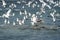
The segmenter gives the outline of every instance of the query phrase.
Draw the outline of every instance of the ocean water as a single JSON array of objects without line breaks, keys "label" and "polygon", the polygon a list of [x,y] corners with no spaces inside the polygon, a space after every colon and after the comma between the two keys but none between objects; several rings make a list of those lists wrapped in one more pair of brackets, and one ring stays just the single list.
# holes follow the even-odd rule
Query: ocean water
[{"label": "ocean water", "polygon": [[28,29],[24,30],[16,29],[18,30],[14,29],[6,29],[4,30],[0,29],[0,40],[60,40],[60,31],[59,30],[53,31],[55,30],[48,30],[44,29],[42,30],[38,30]]},{"label": "ocean water", "polygon": [[[54,1],[50,0],[51,1],[47,0],[0,0],[0,40],[59,40],[60,39],[60,4],[60,0],[52,0]],[[41,24],[48,27],[52,27],[52,25],[57,26],[55,27],[59,27],[58,29],[51,29],[53,30],[42,28],[43,29],[37,28],[39,29],[30,28],[28,27],[32,27],[34,26],[30,23],[32,22],[31,19],[33,15],[37,16],[38,19],[41,19],[45,22]],[[23,24],[21,25],[19,24],[20,20],[23,21]],[[39,27],[42,26],[37,23],[39,26],[37,27]],[[18,17],[19,23],[17,20]],[[30,2],[30,6],[29,4]],[[25,13],[26,11],[26,15]],[[52,16],[51,14],[52,12]],[[24,21],[22,20],[24,19]],[[54,20],[55,18],[55,22]],[[24,18],[25,17],[25,20]]]}]

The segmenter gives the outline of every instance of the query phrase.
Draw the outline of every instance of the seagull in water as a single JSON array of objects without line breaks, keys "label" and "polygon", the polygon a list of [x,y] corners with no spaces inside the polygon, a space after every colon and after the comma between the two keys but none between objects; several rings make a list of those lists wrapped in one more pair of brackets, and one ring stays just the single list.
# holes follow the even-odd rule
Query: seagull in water
[{"label": "seagull in water", "polygon": [[36,22],[37,24],[37,16],[34,15],[36,14],[33,14],[31,20],[33,22],[31,22],[33,26]]},{"label": "seagull in water", "polygon": [[5,1],[3,0],[2,1],[3,5],[1,6],[5,7],[6,5]]}]

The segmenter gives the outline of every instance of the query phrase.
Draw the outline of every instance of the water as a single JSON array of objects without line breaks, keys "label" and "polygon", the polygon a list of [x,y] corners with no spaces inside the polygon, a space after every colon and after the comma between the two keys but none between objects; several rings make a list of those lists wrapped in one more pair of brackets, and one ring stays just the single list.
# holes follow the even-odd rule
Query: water
[{"label": "water", "polygon": [[44,29],[40,30],[26,29],[27,30],[14,29],[6,29],[4,30],[0,29],[0,40],[59,40],[60,38],[60,31],[59,30],[53,31],[55,30],[48,30]]},{"label": "water", "polygon": [[[60,11],[59,12],[60,8],[60,1],[58,0],[53,0],[54,2],[53,3],[49,1],[43,0],[43,1],[45,2],[41,2],[42,0],[41,1],[39,0],[15,0],[9,1],[11,0],[5,0],[6,5],[2,3],[2,0],[0,0],[0,40],[59,40],[60,38]],[[42,19],[44,22],[41,24],[40,24],[36,23],[39,25],[38,28],[38,29],[31,28],[29,27],[33,27],[31,23],[31,19],[33,14],[35,14],[35,17],[36,15],[38,19]],[[21,27],[19,24],[19,22],[17,22],[17,19],[18,17],[19,21],[23,21],[23,19],[25,16],[26,18],[23,23]],[[40,29],[40,27],[42,24],[43,28],[44,26],[47,27],[53,27],[54,24],[54,27],[53,29],[47,29],[45,28]],[[57,20],[55,21],[53,21],[53,17],[49,14],[52,13],[53,15],[54,12],[54,18]],[[32,3],[30,4],[30,8],[29,5],[26,5],[31,1]],[[43,8],[42,3],[44,5],[46,2],[46,4]],[[20,16],[20,12],[21,10],[22,14]],[[56,29],[58,28],[54,29],[55,27],[59,27],[58,29]],[[17,1],[21,1],[19,2],[17,4]],[[58,3],[58,4],[56,7],[55,5]],[[27,14],[24,13],[25,10]],[[29,12],[31,14],[29,17]],[[11,12],[8,11],[11,9]],[[12,24],[15,23],[15,26]],[[51,7],[51,9],[48,8]],[[56,11],[55,14],[54,11],[55,11]],[[8,23],[9,20],[10,23]],[[34,3],[34,7],[33,5]],[[13,15],[14,14],[16,15]],[[8,16],[5,16],[6,15]]]}]

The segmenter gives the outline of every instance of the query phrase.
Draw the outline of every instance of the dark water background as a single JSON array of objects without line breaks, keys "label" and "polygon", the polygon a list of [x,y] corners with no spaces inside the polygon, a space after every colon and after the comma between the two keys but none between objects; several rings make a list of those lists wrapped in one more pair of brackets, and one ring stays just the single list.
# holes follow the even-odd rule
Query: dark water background
[{"label": "dark water background", "polygon": [[[60,40],[60,30],[59,29],[55,31],[56,30],[49,30],[43,29],[39,30],[27,29],[23,30],[14,28],[6,28],[8,29],[2,28],[0,26],[0,40]],[[38,1],[40,0],[34,0],[32,4],[31,5],[34,3],[35,3],[35,1],[39,2],[35,5],[39,5],[40,7],[38,7],[36,6],[35,8],[29,7],[25,5],[25,3],[22,2],[21,4],[15,3],[19,0],[11,0],[13,1],[8,0],[5,0],[5,1],[7,4],[5,8],[2,6],[2,1],[0,0],[0,16],[1,16],[6,13],[8,9],[12,9],[11,15],[12,14],[14,13],[15,14],[14,18],[13,16],[9,16],[11,17],[8,19],[11,23],[10,23],[12,26],[12,22],[17,20],[16,19],[18,16],[19,19],[23,19],[24,15],[20,16],[19,17],[19,12],[20,10],[23,11],[26,9],[28,13],[30,12],[32,14],[36,14],[37,11],[40,11],[41,5],[42,4]],[[45,8],[45,12],[46,10],[45,15],[43,12],[42,16],[43,15],[42,19],[46,22],[44,23],[48,25],[54,24],[58,26],[60,26],[60,16],[56,17],[55,15],[56,19],[55,24],[52,20],[52,16],[51,18],[50,13],[51,12],[54,10],[51,10],[54,9],[58,12],[55,12],[60,14],[60,7],[57,6],[55,7],[52,6],[55,4],[51,4],[53,5],[49,5],[53,8],[51,9],[47,8],[46,6]],[[4,21],[6,18],[4,18],[0,17],[0,25],[4,25]],[[12,4],[10,3],[13,3],[17,5],[17,7],[13,8],[13,9],[8,6]],[[31,25],[30,20],[26,21],[25,20],[25,25]],[[31,0],[25,0],[26,2],[26,5],[29,1],[33,1]],[[22,7],[22,6],[25,6],[24,10]],[[48,4],[50,3],[48,2],[44,1]],[[41,18],[39,16],[41,15],[37,15],[39,17],[37,18]],[[24,1],[22,0],[20,0],[20,1]],[[53,0],[55,1],[57,0]],[[6,26],[2,26],[4,27]],[[60,1],[59,0],[59,2],[60,2]],[[49,17],[48,18],[48,16],[49,16]],[[30,18],[30,17],[29,16],[29,18]],[[10,27],[10,26],[9,25],[9,27]]]},{"label": "dark water background", "polygon": [[60,31],[58,29],[57,31],[51,30],[44,30],[46,29],[40,30],[35,30],[31,29],[21,30],[16,29],[18,30],[14,29],[12,29],[2,30],[0,29],[0,40],[60,40]]}]

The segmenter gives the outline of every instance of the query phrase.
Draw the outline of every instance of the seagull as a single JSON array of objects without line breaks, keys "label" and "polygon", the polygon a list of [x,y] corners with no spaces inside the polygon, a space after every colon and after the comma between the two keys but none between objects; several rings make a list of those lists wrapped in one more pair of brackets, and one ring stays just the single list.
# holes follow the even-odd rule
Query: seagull
[{"label": "seagull", "polygon": [[37,5],[38,9],[40,6],[41,5]]},{"label": "seagull", "polygon": [[45,13],[45,9],[43,8],[41,8],[41,12]]},{"label": "seagull", "polygon": [[4,21],[5,25],[7,23],[7,19],[5,19]]},{"label": "seagull", "polygon": [[25,15],[23,19],[25,20],[26,19]]},{"label": "seagull", "polygon": [[36,12],[36,14],[39,14],[41,12]]},{"label": "seagull", "polygon": [[22,15],[22,12],[20,10],[20,15]]},{"label": "seagull", "polygon": [[25,17],[28,18],[27,14]]},{"label": "seagull", "polygon": [[0,18],[2,17],[1,15]]},{"label": "seagull", "polygon": [[22,20],[22,24],[24,24],[24,21],[26,20]]},{"label": "seagull", "polygon": [[50,10],[51,8],[51,6],[50,6],[42,0],[38,0],[42,3],[42,7],[43,9],[46,5]]},{"label": "seagull", "polygon": [[39,2],[35,1],[36,4]]},{"label": "seagull", "polygon": [[33,2],[29,1],[28,4],[25,4],[29,6],[27,7],[30,7],[30,4]]},{"label": "seagull", "polygon": [[17,23],[19,21],[18,17],[17,19]]},{"label": "seagull", "polygon": [[22,6],[23,9],[26,7]]},{"label": "seagull", "polygon": [[6,14],[9,16],[11,11],[11,9],[9,9]]},{"label": "seagull", "polygon": [[44,8],[46,6],[50,9],[51,9],[51,5],[50,7],[47,3],[43,2],[42,7]]},{"label": "seagull", "polygon": [[26,10],[24,11],[25,15],[27,15],[27,11]]},{"label": "seagull", "polygon": [[42,6],[43,9],[46,5],[46,3],[43,3]]},{"label": "seagull", "polygon": [[10,8],[5,15],[4,13],[2,16],[3,17],[9,18],[11,10]]},{"label": "seagull", "polygon": [[30,23],[33,25],[36,23],[32,22]]},{"label": "seagull", "polygon": [[50,3],[54,4],[56,3],[52,0],[49,0]]},{"label": "seagull", "polygon": [[22,3],[26,3],[26,1],[22,1]]},{"label": "seagull", "polygon": [[43,17],[41,14],[40,17]]},{"label": "seagull", "polygon": [[36,22],[37,24],[37,16],[34,15],[36,14],[33,14],[31,20],[33,22],[30,22],[34,25]]},{"label": "seagull", "polygon": [[11,3],[13,4],[9,5],[9,7],[13,8],[16,7],[16,4]]},{"label": "seagull", "polygon": [[60,5],[58,4],[57,2],[54,6],[55,7]]},{"label": "seagull", "polygon": [[19,21],[19,25],[22,25],[22,21],[20,19]]},{"label": "seagull", "polygon": [[54,23],[56,19],[55,20],[54,13],[50,13],[51,17],[52,15],[53,21]]},{"label": "seagull", "polygon": [[42,3],[45,1],[42,0],[38,0]]},{"label": "seagull", "polygon": [[22,2],[18,1],[16,2],[19,4]]},{"label": "seagull", "polygon": [[58,17],[60,16],[60,15],[58,12],[57,14],[54,15]]},{"label": "seagull", "polygon": [[2,1],[3,5],[1,6],[5,7],[6,5],[5,1],[3,0]]},{"label": "seagull", "polygon": [[50,10],[51,8],[51,6],[47,5],[46,5]]},{"label": "seagull", "polygon": [[31,16],[31,13],[29,13],[29,16]]},{"label": "seagull", "polygon": [[46,0],[48,2],[51,0]]},{"label": "seagull", "polygon": [[15,16],[14,12],[12,16]]},{"label": "seagull", "polygon": [[10,24],[10,21],[8,19],[8,24]]},{"label": "seagull", "polygon": [[15,21],[14,23],[13,21],[13,25],[16,25]]},{"label": "seagull", "polygon": [[32,4],[33,9],[36,5],[35,2],[34,4]]}]

